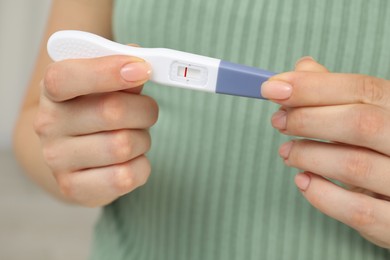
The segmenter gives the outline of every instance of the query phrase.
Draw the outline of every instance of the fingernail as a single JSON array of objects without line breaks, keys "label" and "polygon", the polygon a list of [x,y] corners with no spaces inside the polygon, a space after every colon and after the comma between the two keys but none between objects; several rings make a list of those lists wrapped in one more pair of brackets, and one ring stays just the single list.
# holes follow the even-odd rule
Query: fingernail
[{"label": "fingernail", "polygon": [[306,191],[307,190],[309,186],[311,181],[311,177],[308,174],[304,173],[300,173],[296,175],[295,179],[295,183],[298,188],[302,191]]},{"label": "fingernail", "polygon": [[273,127],[277,129],[282,130],[286,129],[287,121],[287,112],[284,110],[280,110],[273,114],[273,115],[271,119],[271,123]]},{"label": "fingernail", "polygon": [[287,159],[289,156],[293,143],[293,141],[291,141],[284,143],[279,149],[279,154],[283,159]]},{"label": "fingernail", "polygon": [[301,58],[296,62],[295,66],[296,65],[299,63],[299,62],[307,60],[314,61],[316,60],[311,56],[305,56]]},{"label": "fingernail", "polygon": [[281,81],[271,80],[273,81],[267,81],[263,84],[261,88],[261,92],[262,96],[267,98],[270,99],[275,99],[279,100],[283,99],[287,99],[291,96],[292,92],[292,87],[289,83]]},{"label": "fingernail", "polygon": [[120,69],[120,74],[122,78],[126,81],[131,82],[140,81],[148,79],[151,73],[151,68],[149,64],[145,62],[132,62],[134,63],[129,63],[122,67],[121,71]]}]

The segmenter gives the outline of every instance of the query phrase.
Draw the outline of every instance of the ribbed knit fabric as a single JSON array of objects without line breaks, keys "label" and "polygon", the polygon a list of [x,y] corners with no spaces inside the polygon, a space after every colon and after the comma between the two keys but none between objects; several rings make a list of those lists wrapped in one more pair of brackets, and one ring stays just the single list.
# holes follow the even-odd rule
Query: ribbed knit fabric
[{"label": "ribbed knit fabric", "polygon": [[[317,211],[308,204],[294,185],[293,177],[297,170],[286,168],[278,156],[278,146],[288,139],[272,129],[269,118],[278,107],[266,101],[205,93],[150,84],[146,84],[143,93],[156,99],[160,108],[159,122],[151,129],[153,146],[148,156],[152,164],[152,174],[147,184],[105,208],[96,228],[92,259],[183,260],[228,260],[239,259],[296,260],[379,260],[390,259],[390,253],[361,238],[357,232]],[[390,4],[387,0],[132,0],[116,0],[113,26],[117,41],[124,43],[137,43],[145,47],[166,47],[209,56],[279,72],[291,70],[299,56],[311,55],[333,71],[362,73],[383,77],[390,75]]]}]

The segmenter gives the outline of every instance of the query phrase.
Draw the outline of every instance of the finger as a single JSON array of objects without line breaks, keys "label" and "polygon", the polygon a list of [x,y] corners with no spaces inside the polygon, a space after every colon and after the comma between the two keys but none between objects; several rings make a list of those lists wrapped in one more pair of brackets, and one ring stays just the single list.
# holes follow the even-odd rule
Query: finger
[{"label": "finger", "polygon": [[[145,129],[150,127],[156,123],[158,116],[158,107],[155,101],[148,96],[138,95],[122,92],[115,92],[105,94],[84,96],[73,99],[66,102],[58,103],[47,102],[47,106],[51,106],[51,109],[45,109],[48,111],[57,111],[54,113],[47,112],[43,115],[41,126],[49,128],[55,128],[51,133],[55,132],[74,136],[94,133],[103,131],[107,131],[121,129]],[[56,124],[50,122],[57,122]]]},{"label": "finger", "polygon": [[390,115],[380,108],[376,106],[363,105],[358,105],[327,106],[321,107],[308,107],[281,110],[275,113],[271,120],[273,126],[278,129],[284,134],[333,141],[365,147],[390,155],[390,144],[386,142],[388,134],[390,130]]},{"label": "finger", "polygon": [[308,56],[305,56],[298,60],[296,64],[295,65],[295,71],[299,71],[304,72],[304,71],[311,72],[329,72],[327,68],[324,66],[315,61],[312,57]]},{"label": "finger", "polygon": [[56,175],[57,182],[59,185],[60,189],[65,196],[83,205],[93,207],[106,205],[121,196],[145,184],[150,174],[150,164],[145,156],[140,156],[128,162],[101,168],[90,169],[69,174],[60,174]]},{"label": "finger", "polygon": [[138,58],[127,56],[107,56],[90,59],[66,60],[51,64],[48,68],[45,75],[43,83],[43,94],[51,100],[58,102],[71,99],[79,96],[97,93],[109,92],[134,88],[140,86],[148,80],[151,72],[151,68],[149,64]]},{"label": "finger", "polygon": [[390,179],[390,175],[388,171],[390,168],[390,161],[388,157],[370,150],[351,146],[305,140],[294,140],[294,141],[283,144],[279,151],[286,165],[310,172],[315,172],[316,174],[348,184],[366,189],[379,194],[390,196],[390,191],[389,187]]},{"label": "finger", "polygon": [[89,168],[95,168],[127,162],[147,152],[150,148],[151,141],[148,131],[144,130],[118,130],[120,131],[107,132],[77,137],[69,138],[68,140],[45,145],[43,146],[45,160],[51,169],[55,172],[71,172]]},{"label": "finger", "polygon": [[301,173],[296,176],[295,180],[296,184],[306,199],[315,207],[327,215],[340,221],[364,234],[368,235],[379,240],[390,241],[390,232],[388,232],[388,227],[390,223],[390,204],[386,201],[379,200],[365,195],[349,191],[342,188],[321,177],[311,173]]},{"label": "finger", "polygon": [[[282,100],[286,99],[290,97],[292,93],[292,86],[281,81],[276,87],[274,86],[269,87],[268,83],[263,85],[261,88],[261,94],[265,97],[271,99],[275,99]],[[306,72],[329,72],[325,67],[317,62],[310,56],[305,56],[298,60],[295,65],[295,71]]]},{"label": "finger", "polygon": [[[124,90],[125,91],[131,93],[137,94],[141,93],[142,89],[143,89],[143,85],[141,86],[132,88]],[[130,46],[135,47],[140,47],[140,45],[133,43],[129,44],[126,45]]]},{"label": "finger", "polygon": [[277,75],[273,77],[268,81],[262,85],[262,91],[265,97],[285,106],[293,107],[304,106],[316,106],[335,105],[361,103],[362,104],[371,104],[385,107],[389,107],[390,86],[389,82],[383,79],[362,75],[333,73],[303,72],[289,72]]}]

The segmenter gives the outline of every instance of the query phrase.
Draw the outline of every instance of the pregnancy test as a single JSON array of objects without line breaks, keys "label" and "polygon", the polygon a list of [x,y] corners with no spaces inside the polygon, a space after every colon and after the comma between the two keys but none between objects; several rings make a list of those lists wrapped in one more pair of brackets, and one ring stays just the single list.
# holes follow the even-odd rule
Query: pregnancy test
[{"label": "pregnancy test", "polygon": [[264,99],[261,95],[261,84],[275,74],[271,72],[257,68],[234,63],[214,58],[189,53],[165,48],[142,48],[124,45],[109,40],[94,34],[81,31],[68,30],[55,32],[49,39],[47,46],[48,54],[54,61],[58,61],[66,59],[91,58],[113,55],[127,55],[139,57],[148,62],[152,68],[152,74],[150,80],[156,83],[169,86],[177,87],[223,94]]}]

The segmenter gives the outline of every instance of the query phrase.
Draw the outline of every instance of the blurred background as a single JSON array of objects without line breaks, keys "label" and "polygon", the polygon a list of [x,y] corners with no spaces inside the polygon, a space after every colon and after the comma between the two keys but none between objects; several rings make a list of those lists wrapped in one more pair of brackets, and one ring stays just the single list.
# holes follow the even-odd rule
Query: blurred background
[{"label": "blurred background", "polygon": [[98,209],[87,209],[63,204],[49,197],[27,179],[17,164],[12,154],[11,141],[12,130],[37,53],[50,5],[50,0],[0,0],[0,259],[13,260],[25,259],[34,260],[55,260],[70,259],[75,260],[88,258],[91,241],[91,233],[98,214]]}]

